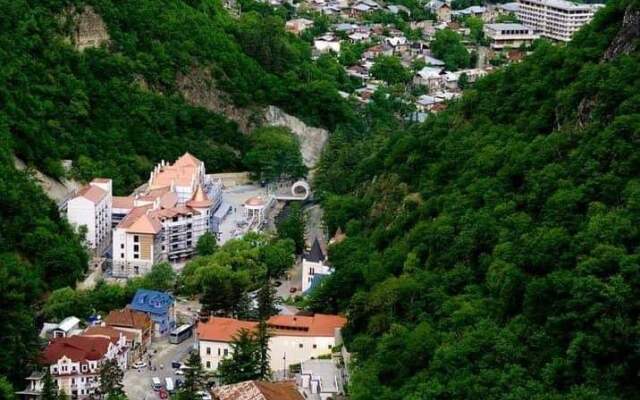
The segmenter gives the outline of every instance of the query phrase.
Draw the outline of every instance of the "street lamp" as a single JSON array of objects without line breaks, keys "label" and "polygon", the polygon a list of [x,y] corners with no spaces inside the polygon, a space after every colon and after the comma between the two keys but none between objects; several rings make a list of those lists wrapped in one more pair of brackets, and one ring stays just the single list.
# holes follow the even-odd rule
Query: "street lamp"
[{"label": "street lamp", "polygon": [[283,380],[286,380],[286,351],[283,355]]}]

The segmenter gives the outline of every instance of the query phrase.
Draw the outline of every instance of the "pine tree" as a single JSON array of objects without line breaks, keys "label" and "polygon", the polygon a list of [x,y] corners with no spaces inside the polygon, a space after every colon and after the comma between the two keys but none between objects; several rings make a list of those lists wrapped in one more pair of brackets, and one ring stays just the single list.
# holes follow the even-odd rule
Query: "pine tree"
[{"label": "pine tree", "polygon": [[232,357],[221,362],[218,371],[222,384],[231,384],[244,381],[258,379],[261,377],[260,352],[259,341],[255,334],[245,329],[241,329],[233,339],[231,344],[232,350]]},{"label": "pine tree", "polygon": [[204,388],[204,380],[202,366],[199,352],[195,351],[190,353],[189,357],[185,364],[188,368],[186,368],[184,377],[185,379],[183,388],[177,395],[177,400],[198,400],[202,398],[196,394]]},{"label": "pine tree", "polygon": [[266,278],[258,294],[258,313],[259,321],[257,338],[259,349],[259,375],[261,380],[269,380],[271,375],[270,367],[269,346],[269,335],[267,321],[271,315],[277,313],[276,305],[276,292],[271,283],[269,277]]},{"label": "pine tree", "polygon": [[41,397],[41,400],[58,400],[58,390],[51,376],[50,370],[46,366],[45,373],[43,379],[43,385]]},{"label": "pine tree", "polygon": [[124,396],[123,386],[122,382],[124,373],[123,372],[118,365],[117,360],[113,359],[109,359],[103,364],[100,371],[100,382],[99,393],[102,398],[109,398],[113,397]]}]

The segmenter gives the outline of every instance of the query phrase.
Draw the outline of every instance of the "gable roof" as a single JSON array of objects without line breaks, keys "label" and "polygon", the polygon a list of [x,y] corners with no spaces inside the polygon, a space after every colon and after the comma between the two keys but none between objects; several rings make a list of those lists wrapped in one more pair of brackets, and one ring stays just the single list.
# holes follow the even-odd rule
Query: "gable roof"
[{"label": "gable roof", "polygon": [[213,390],[214,397],[219,400],[304,400],[304,398],[298,391],[295,385],[292,381],[276,382],[252,381],[247,381],[234,384],[219,386]]},{"label": "gable roof", "polygon": [[172,305],[174,301],[172,296],[162,292],[144,289],[138,289],[133,299],[129,305],[129,307],[133,310],[159,315],[167,313]]},{"label": "gable roof", "polygon": [[107,195],[106,191],[99,187],[94,185],[86,185],[79,190],[77,197],[83,197],[88,200],[94,203],[97,203],[103,199]]},{"label": "gable roof", "polygon": [[149,327],[151,323],[151,320],[147,314],[127,308],[119,310],[111,310],[104,321],[108,325],[112,326],[130,328],[143,330]]},{"label": "gable roof", "polygon": [[79,362],[89,360],[99,360],[103,358],[107,352],[110,344],[113,340],[105,337],[83,336],[69,336],[71,337],[57,338],[49,343],[41,355],[41,360],[47,364],[55,363],[64,356],[75,362]]},{"label": "gable roof", "polygon": [[92,326],[87,328],[83,334],[84,336],[107,337],[115,341],[119,340],[121,335],[126,337],[127,341],[133,341],[135,337],[135,334],[131,332],[123,332],[107,326]]},{"label": "gable roof", "polygon": [[[334,337],[336,328],[342,328],[347,322],[346,318],[338,315],[318,314],[312,316],[290,315],[279,315],[273,316],[266,322],[273,336],[303,336],[326,337]],[[220,342],[232,342],[234,337],[242,328],[251,331],[257,328],[258,323],[253,321],[246,321],[230,318],[212,317],[206,322],[199,323],[197,329],[198,336],[200,340]]]},{"label": "gable roof", "polygon": [[200,165],[201,161],[194,156],[188,152],[186,152],[176,160],[173,165],[176,166],[189,166],[196,167]]},{"label": "gable roof", "polygon": [[307,253],[305,255],[305,260],[312,262],[317,262],[324,261],[325,259],[325,255],[320,246],[319,242],[317,238],[315,238],[311,250]]},{"label": "gable roof", "polygon": [[244,321],[231,318],[213,317],[206,322],[198,324],[197,330],[198,338],[202,340],[224,342],[231,342],[233,338],[240,330],[244,329],[252,331],[258,326],[257,322],[249,321]]},{"label": "gable roof", "polygon": [[112,199],[112,208],[127,209],[132,209],[134,206],[134,197],[132,196],[113,196]]},{"label": "gable roof", "polygon": [[148,212],[151,208],[150,204],[145,206],[135,207],[131,211],[117,226],[117,228],[121,228],[133,233],[151,234],[155,234],[161,231],[162,225],[158,220],[150,216]]}]

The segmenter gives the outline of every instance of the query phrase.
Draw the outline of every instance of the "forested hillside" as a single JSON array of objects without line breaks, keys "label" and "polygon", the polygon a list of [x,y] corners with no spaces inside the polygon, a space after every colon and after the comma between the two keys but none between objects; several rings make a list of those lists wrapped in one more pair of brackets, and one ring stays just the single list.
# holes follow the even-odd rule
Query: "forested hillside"
[{"label": "forested hillside", "polygon": [[331,231],[346,229],[347,239],[330,249],[330,258],[337,271],[315,294],[312,305],[319,310],[348,312],[347,344],[357,359],[351,387],[352,399],[638,399],[640,283],[640,55],[637,49],[640,29],[640,4],[636,1],[614,0],[564,48],[541,43],[528,59],[482,79],[454,106],[423,124],[407,129],[373,120],[371,134],[342,128],[332,137],[317,182],[323,191],[326,219]]}]

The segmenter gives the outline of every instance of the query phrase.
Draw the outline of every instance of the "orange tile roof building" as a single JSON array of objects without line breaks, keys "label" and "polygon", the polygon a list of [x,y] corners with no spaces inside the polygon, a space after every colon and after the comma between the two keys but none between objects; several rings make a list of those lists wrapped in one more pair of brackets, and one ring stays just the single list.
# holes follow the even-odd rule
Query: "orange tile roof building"
[{"label": "orange tile roof building", "polygon": [[113,275],[117,277],[132,277],[146,274],[155,263],[165,260],[176,261],[190,257],[194,252],[197,241],[201,235],[208,231],[215,231],[214,215],[222,200],[222,182],[209,179],[206,174],[204,163],[189,153],[185,153],[172,164],[162,161],[154,168],[144,191],[131,196],[114,198],[112,219],[114,223],[112,252],[113,262]]},{"label": "orange tile roof building", "polygon": [[[269,340],[269,348],[271,363],[271,369],[275,371],[287,369],[289,365],[298,363],[331,353],[333,347],[341,342],[340,330],[347,322],[346,318],[336,315],[316,314],[312,316],[290,315],[277,315],[270,318],[267,322],[271,336]],[[197,329],[197,340],[203,365],[207,370],[216,370],[223,359],[230,356],[232,351],[231,344],[234,337],[243,329],[254,331],[257,327],[257,322],[245,321],[228,318],[213,317],[205,322],[199,323]]]}]

